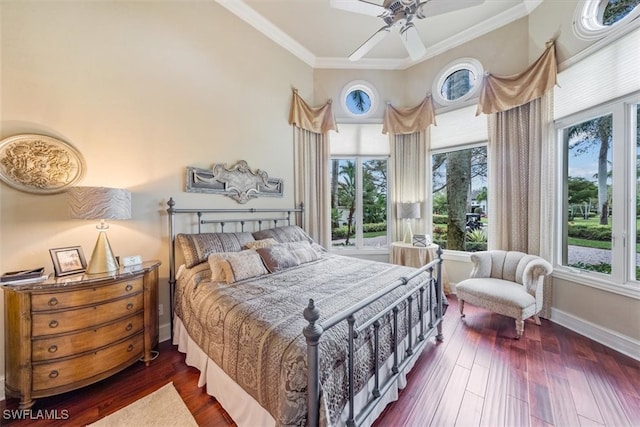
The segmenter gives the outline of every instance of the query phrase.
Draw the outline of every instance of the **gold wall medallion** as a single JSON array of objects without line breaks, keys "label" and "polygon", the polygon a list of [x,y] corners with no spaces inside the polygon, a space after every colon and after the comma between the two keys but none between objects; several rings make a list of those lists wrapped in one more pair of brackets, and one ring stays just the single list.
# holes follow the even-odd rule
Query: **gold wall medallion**
[{"label": "gold wall medallion", "polygon": [[80,152],[70,145],[60,140],[48,136],[32,134],[23,134],[10,137],[0,141],[0,179],[13,188],[29,193],[46,194],[58,193],[77,183],[83,178],[85,171],[85,162]]}]

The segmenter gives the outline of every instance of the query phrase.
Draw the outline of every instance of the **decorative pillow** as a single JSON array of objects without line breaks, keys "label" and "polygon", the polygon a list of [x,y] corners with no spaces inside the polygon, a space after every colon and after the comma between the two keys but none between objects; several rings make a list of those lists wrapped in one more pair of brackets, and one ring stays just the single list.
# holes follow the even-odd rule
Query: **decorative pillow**
[{"label": "decorative pillow", "polygon": [[271,238],[266,238],[266,239],[251,241],[253,242],[248,242],[245,246],[246,249],[256,249],[263,248],[271,246],[278,244],[278,243],[275,239]]},{"label": "decorative pillow", "polygon": [[239,232],[237,233],[212,233],[190,234],[177,234],[176,239],[182,250],[185,260],[186,267],[190,268],[202,262],[207,261],[209,255],[213,253],[222,252],[237,252],[241,251],[244,245],[249,242],[255,240],[250,232]]},{"label": "decorative pillow", "polygon": [[313,240],[303,229],[296,225],[286,226],[257,231],[253,233],[254,240],[259,240],[268,238],[272,238],[281,243],[284,243],[302,241],[313,242]]},{"label": "decorative pillow", "polygon": [[211,281],[223,281],[229,284],[242,280],[260,276],[269,273],[264,265],[260,256],[255,250],[251,249],[238,252],[219,253],[210,255],[208,260],[212,274]]},{"label": "decorative pillow", "polygon": [[290,251],[296,258],[299,264],[303,264],[309,262],[317,260],[319,257],[319,255],[310,243],[305,241],[300,241],[298,242],[294,242],[286,243],[282,244],[287,247]]},{"label": "decorative pillow", "polygon": [[210,280],[213,282],[226,282],[226,278],[225,273],[222,267],[222,263],[227,261],[224,257],[225,253],[216,253],[209,255],[208,260],[209,267],[211,271],[211,276]]},{"label": "decorative pillow", "polygon": [[265,248],[256,249],[256,251],[260,256],[266,267],[269,272],[273,273],[281,270],[299,265],[298,259],[296,257],[287,246],[279,244],[279,245],[270,246]]}]

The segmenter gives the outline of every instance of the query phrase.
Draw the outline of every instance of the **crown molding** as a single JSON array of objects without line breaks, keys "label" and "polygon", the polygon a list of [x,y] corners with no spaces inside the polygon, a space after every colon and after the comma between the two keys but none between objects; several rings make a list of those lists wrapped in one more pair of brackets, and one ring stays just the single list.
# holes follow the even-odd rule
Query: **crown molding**
[{"label": "crown molding", "polygon": [[426,55],[418,61],[413,61],[408,57],[400,59],[382,59],[364,58],[358,61],[351,61],[346,58],[318,57],[258,13],[242,0],[215,0],[221,5],[313,68],[332,69],[364,69],[387,70],[403,70],[434,57],[528,15],[544,1],[542,0],[527,0],[491,18],[473,26],[454,36],[428,47]]},{"label": "crown molding", "polygon": [[315,67],[316,61],[316,57],[307,49],[261,15],[248,5],[242,0],[214,0],[219,4],[244,21],[290,52],[311,67]]}]

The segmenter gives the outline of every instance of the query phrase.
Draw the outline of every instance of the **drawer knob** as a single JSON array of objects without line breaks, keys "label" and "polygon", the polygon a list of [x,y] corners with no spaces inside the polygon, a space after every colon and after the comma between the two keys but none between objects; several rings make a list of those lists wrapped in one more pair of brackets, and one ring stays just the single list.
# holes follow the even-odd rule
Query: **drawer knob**
[{"label": "drawer knob", "polygon": [[59,372],[56,370],[54,370],[49,373],[49,378],[55,378],[59,376]]},{"label": "drawer knob", "polygon": [[57,320],[53,320],[49,323],[49,327],[51,328],[55,328],[59,326],[59,322]]},{"label": "drawer knob", "polygon": [[132,328],[133,326],[130,322],[126,327],[126,331],[130,331]]},{"label": "drawer knob", "polygon": [[134,306],[134,304],[132,303],[128,303],[127,306],[127,310],[131,310]]},{"label": "drawer knob", "polygon": [[57,305],[59,301],[58,302],[57,298],[53,297],[48,301],[48,305],[51,306],[55,306]]},{"label": "drawer knob", "polygon": [[133,289],[133,286],[131,284],[127,284],[127,286],[125,288],[126,291],[129,292]]},{"label": "drawer knob", "polygon": [[49,353],[55,353],[58,349],[57,345],[51,345],[48,349]]},{"label": "drawer knob", "polygon": [[128,352],[131,352],[134,348],[135,347],[131,344],[130,344],[127,349]]}]

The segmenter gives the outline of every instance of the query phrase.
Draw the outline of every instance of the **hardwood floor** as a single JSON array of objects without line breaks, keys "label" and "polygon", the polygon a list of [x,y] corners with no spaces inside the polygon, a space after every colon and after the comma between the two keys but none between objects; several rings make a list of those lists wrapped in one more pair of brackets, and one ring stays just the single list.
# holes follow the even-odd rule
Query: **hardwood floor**
[{"label": "hardwood floor", "polygon": [[[375,426],[560,426],[640,426],[640,362],[543,319],[540,328],[531,321],[526,321],[524,337],[520,340],[513,339],[515,332],[513,320],[470,306],[465,307],[466,317],[463,321],[459,316],[456,299],[451,297],[451,305],[445,317],[444,328],[445,341],[439,344],[429,343],[409,376],[408,385],[400,394],[400,400],[387,407]],[[68,420],[12,420],[12,410],[17,409],[17,399],[0,402],[0,426],[78,426],[93,422],[139,399],[169,382],[173,383],[200,426],[229,426],[234,424],[217,402],[197,386],[198,371],[184,365],[184,356],[167,342],[160,344],[160,355],[148,369],[139,363],[105,381],[64,395],[37,400],[31,415],[68,411]]]}]

